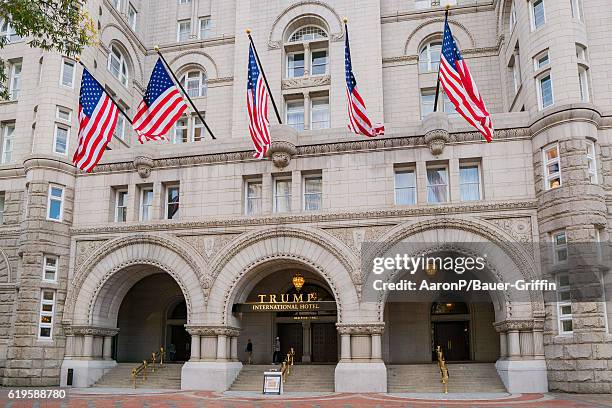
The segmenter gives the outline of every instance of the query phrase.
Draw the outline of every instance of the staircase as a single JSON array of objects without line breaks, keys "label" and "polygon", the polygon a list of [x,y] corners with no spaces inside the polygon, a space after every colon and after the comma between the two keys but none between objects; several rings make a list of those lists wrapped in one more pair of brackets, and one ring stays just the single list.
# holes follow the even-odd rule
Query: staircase
[{"label": "staircase", "polygon": [[[430,364],[394,365],[387,365],[388,393],[440,393],[444,391],[440,379],[440,372],[436,363]],[[507,392],[496,370],[494,363],[447,363],[449,374],[448,393],[485,392]]]},{"label": "staircase", "polygon": [[[334,392],[334,382],[335,364],[328,365],[293,365],[291,373],[284,384],[284,392]],[[266,365],[244,365],[238,376],[232,385],[229,391],[255,391],[262,392],[263,388],[263,373],[278,366]]]},{"label": "staircase", "polygon": [[[139,376],[136,381],[136,388],[145,389],[181,389],[181,374],[182,364],[172,363],[165,363],[161,368],[157,367],[155,373],[148,369],[146,382]],[[137,363],[119,363],[117,366],[109,371],[96,382],[92,387],[105,388],[133,388],[133,383],[131,373],[132,369],[137,366]]]}]

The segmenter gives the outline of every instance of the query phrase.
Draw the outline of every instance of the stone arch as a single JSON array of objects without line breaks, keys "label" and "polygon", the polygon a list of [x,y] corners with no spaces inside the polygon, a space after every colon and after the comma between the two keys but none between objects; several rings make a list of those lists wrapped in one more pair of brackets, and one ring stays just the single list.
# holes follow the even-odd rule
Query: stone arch
[{"label": "stone arch", "polygon": [[[144,76],[143,59],[140,54],[144,54],[144,49],[142,49],[123,33],[120,27],[112,23],[106,25],[99,34],[101,42],[107,51],[106,56],[108,59],[108,53],[111,45],[117,45],[121,50],[128,64],[128,69],[132,79],[140,84],[144,84]],[[103,62],[107,65],[107,60]]]},{"label": "stone arch", "polygon": [[280,48],[283,42],[285,29],[298,19],[306,17],[313,17],[323,21],[327,26],[330,41],[338,41],[342,39],[344,35],[344,28],[342,20],[337,12],[329,5],[324,2],[316,0],[307,0],[297,2],[291,5],[279,14],[272,25],[268,38],[268,48],[273,49]]},{"label": "stone arch", "polygon": [[11,266],[8,258],[5,252],[0,248],[0,282],[6,283],[10,283],[12,280]]},{"label": "stone arch", "polygon": [[167,235],[137,234],[108,241],[92,254],[75,273],[68,290],[63,322],[73,325],[93,325],[103,327],[114,327],[120,305],[125,295],[136,282],[149,275],[162,272],[168,273],[179,285],[187,303],[189,324],[203,320],[205,297],[202,287],[206,280],[202,274],[204,262],[197,254],[195,249],[187,250],[188,244]]},{"label": "stone arch", "polygon": [[[432,247],[426,252],[433,252],[443,249],[447,249],[467,255],[481,255],[466,245],[450,246],[447,243],[475,243],[479,245],[492,244],[501,249],[487,259],[487,268],[496,282],[513,282],[517,279],[531,280],[536,278],[538,269],[534,259],[522,245],[514,243],[515,239],[504,231],[486,221],[475,219],[443,218],[430,219],[412,224],[401,224],[390,231],[380,239],[381,244],[374,248],[366,256],[370,259],[375,256],[382,256],[400,242],[441,243]],[[517,297],[516,291],[503,292],[503,299],[499,299],[496,308],[496,317],[498,321],[504,318],[532,318],[535,311],[544,311],[543,298],[541,292],[530,291],[528,297]],[[383,321],[384,306],[389,292],[381,292],[377,300],[377,308],[378,318]],[[400,274],[396,271],[389,275],[389,281],[394,281],[398,279]],[[422,253],[422,249],[417,252]]]},{"label": "stone arch", "polygon": [[178,78],[187,71],[186,70],[191,69],[196,67],[202,70],[206,73],[208,79],[219,78],[219,70],[217,64],[210,55],[202,51],[191,51],[189,52],[185,52],[177,55],[169,61],[169,64],[177,73]]},{"label": "stone arch", "polygon": [[497,22],[497,35],[504,34],[509,25],[509,15],[511,7],[513,0],[501,0],[498,7]]},{"label": "stone arch", "polygon": [[331,290],[336,300],[338,308],[338,321],[357,319],[358,305],[358,291],[354,282],[360,274],[357,259],[347,246],[334,237],[314,229],[282,227],[269,231],[254,231],[225,246],[230,250],[225,250],[216,257],[211,264],[211,271],[215,279],[212,285],[207,306],[208,317],[215,320],[212,324],[228,324],[232,322],[231,308],[237,293],[248,284],[248,278],[256,274],[260,268],[272,265],[277,261],[288,262],[305,268],[323,278]]},{"label": "stone arch", "polygon": [[[417,26],[410,34],[406,41],[404,49],[404,55],[418,55],[420,47],[424,44],[425,40],[430,39],[438,35],[442,37],[444,18],[435,18],[426,21]],[[474,37],[468,29],[462,24],[449,18],[448,22],[454,29],[453,34],[460,48],[464,47],[475,48],[476,45]]]}]

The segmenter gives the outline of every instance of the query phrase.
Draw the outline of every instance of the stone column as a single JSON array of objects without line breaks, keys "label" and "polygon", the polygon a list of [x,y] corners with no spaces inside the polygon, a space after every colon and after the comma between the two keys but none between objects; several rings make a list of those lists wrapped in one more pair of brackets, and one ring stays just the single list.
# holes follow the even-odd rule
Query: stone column
[{"label": "stone column", "polygon": [[507,343],[507,336],[505,332],[501,332],[499,333],[500,339],[500,359],[504,359],[508,356]]},{"label": "stone column", "polygon": [[304,93],[303,91],[304,103],[304,130],[310,130],[311,128],[311,106],[310,95],[306,90]]},{"label": "stone column", "polygon": [[350,348],[351,341],[351,337],[349,333],[341,333],[341,361],[347,361],[351,360],[351,346]]},{"label": "stone column", "polygon": [[93,334],[85,334],[84,336],[83,357],[86,359],[93,359],[93,346],[94,338]]},{"label": "stone column", "polygon": [[381,337],[381,333],[373,333],[371,342],[372,344],[372,354],[371,358],[374,360],[382,360],[382,348]]},{"label": "stone column", "polygon": [[519,331],[515,329],[510,329],[507,334],[508,340],[508,355],[509,359],[519,359],[521,355],[520,344]]},{"label": "stone column", "polygon": [[303,349],[302,362],[311,362],[311,325],[310,321],[302,322],[303,328]]},{"label": "stone column", "polygon": [[112,342],[113,336],[108,335],[103,337],[103,359],[108,360],[112,360]]},{"label": "stone column", "polygon": [[534,359],[541,360],[545,360],[544,345],[543,331],[544,325],[544,318],[540,319],[536,318],[534,321],[533,336],[533,344],[534,342],[533,349]]},{"label": "stone column", "polygon": [[191,333],[191,350],[190,361],[195,361],[200,359],[200,346],[201,340],[200,335],[195,333]]},{"label": "stone column", "polygon": [[231,354],[230,356],[232,361],[238,361],[238,335],[236,334],[230,338],[230,343]]},{"label": "stone column", "polygon": [[216,359],[219,360],[226,360],[227,358],[227,334],[223,331],[222,331],[217,334],[217,346]]},{"label": "stone column", "polygon": [[67,334],[66,337],[66,347],[65,351],[64,358],[69,359],[74,357],[75,355],[75,338],[74,334]]},{"label": "stone column", "polygon": [[521,331],[520,332],[519,336],[520,340],[521,356],[525,357],[532,358],[534,353],[534,349],[533,332],[529,330]]},{"label": "stone column", "polygon": [[310,72],[312,71],[311,62],[311,51],[309,46],[310,44],[305,42],[304,47],[304,77],[306,77],[310,76]]}]

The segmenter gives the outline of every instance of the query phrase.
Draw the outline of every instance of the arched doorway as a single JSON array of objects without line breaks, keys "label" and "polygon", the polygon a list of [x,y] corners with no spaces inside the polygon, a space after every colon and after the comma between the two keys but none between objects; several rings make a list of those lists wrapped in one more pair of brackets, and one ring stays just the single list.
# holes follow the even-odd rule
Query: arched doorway
[{"label": "arched doorway", "polygon": [[169,359],[175,361],[185,361],[189,359],[189,353],[190,337],[184,327],[187,320],[187,309],[185,299],[180,288],[171,276],[165,273],[156,273],[143,278],[132,286],[123,298],[118,312],[117,325],[119,332],[116,337],[114,354],[116,362],[139,362],[150,357],[152,352],[157,352],[162,346],[167,350]]},{"label": "arched doorway", "polygon": [[324,280],[315,273],[296,265],[296,267],[277,270],[271,266],[266,275],[264,271],[255,285],[245,291],[246,297],[233,305],[233,316],[240,322],[241,332],[238,340],[239,360],[248,361],[246,346],[250,339],[253,346],[252,362],[256,364],[267,364],[273,361],[273,349],[277,336],[280,343],[280,351],[279,362],[292,348],[295,352],[294,363],[336,363],[339,357],[338,342],[338,334],[336,329],[337,315],[336,303],[330,288]]}]

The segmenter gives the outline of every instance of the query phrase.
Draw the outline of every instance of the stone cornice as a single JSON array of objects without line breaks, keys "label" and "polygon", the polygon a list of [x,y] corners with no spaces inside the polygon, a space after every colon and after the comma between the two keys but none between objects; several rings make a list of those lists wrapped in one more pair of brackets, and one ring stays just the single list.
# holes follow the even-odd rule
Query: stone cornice
[{"label": "stone cornice", "polygon": [[275,224],[320,223],[324,222],[397,218],[420,216],[441,216],[453,214],[525,210],[533,210],[537,208],[537,200],[517,200],[515,201],[487,202],[477,202],[466,204],[427,205],[404,208],[391,208],[386,210],[354,211],[349,210],[335,213],[325,212],[309,214],[282,215],[246,216],[226,218],[218,218],[202,221],[136,223],[127,225],[107,224],[80,228],[76,227],[71,229],[73,235],[84,235],[106,233],[116,233],[185,230],[189,230],[224,227],[253,226],[265,226]]},{"label": "stone cornice", "polygon": [[241,329],[233,327],[227,326],[198,326],[188,325],[185,330],[191,335],[197,335],[207,337],[225,336],[230,337],[235,337],[239,335]]},{"label": "stone cornice", "polygon": [[336,323],[337,330],[340,334],[361,335],[371,335],[376,334],[381,335],[384,330],[385,324],[377,322],[378,323]]},{"label": "stone cornice", "polygon": [[25,159],[23,163],[25,173],[34,169],[50,169],[60,171],[72,175],[76,174],[76,169],[73,164],[69,162],[67,158],[61,158],[57,156],[43,155],[37,155],[35,156],[30,156]]},{"label": "stone cornice", "polygon": [[[424,16],[435,16],[437,15],[444,16],[445,11],[444,7],[436,7],[436,8],[399,12],[381,16],[381,22],[382,24],[413,20],[422,20]],[[451,6],[450,11],[451,15],[461,14],[485,11],[490,11],[495,9],[494,1],[490,1],[486,3],[482,3],[475,1],[471,4],[468,4],[455,6]]]},{"label": "stone cornice", "polygon": [[[535,325],[534,320],[530,319],[526,319],[522,320],[507,320],[500,322],[494,323],[494,327],[497,332],[520,331],[526,331],[533,330]],[[536,328],[540,328],[539,321]]]},{"label": "stone cornice", "polygon": [[[398,136],[378,138],[371,140],[357,140],[297,146],[297,152],[295,157],[350,153],[361,151],[399,149],[409,147],[427,147],[425,136]],[[201,165],[255,161],[252,150],[227,152],[153,159],[155,168],[165,168],[188,167]],[[528,139],[530,135],[528,128],[496,129],[494,140],[496,142],[505,140]],[[93,174],[114,172],[135,171],[132,160],[123,162],[106,163],[98,165],[94,169]],[[448,145],[459,143],[484,143],[482,136],[478,131],[468,132],[450,133]]]},{"label": "stone cornice", "polygon": [[91,326],[65,326],[64,331],[66,335],[81,335],[85,336],[89,335],[94,336],[99,336],[103,337],[108,336],[113,336],[120,332],[120,328],[110,328]]}]

